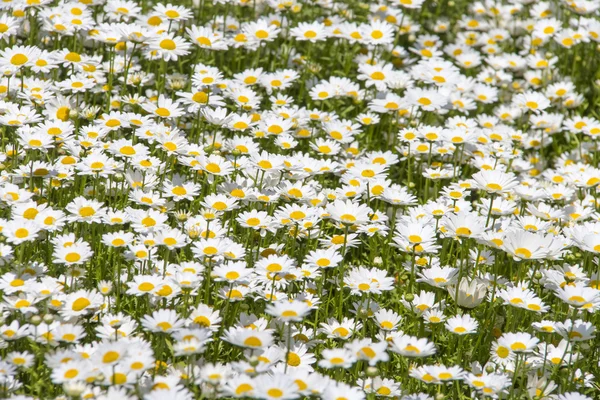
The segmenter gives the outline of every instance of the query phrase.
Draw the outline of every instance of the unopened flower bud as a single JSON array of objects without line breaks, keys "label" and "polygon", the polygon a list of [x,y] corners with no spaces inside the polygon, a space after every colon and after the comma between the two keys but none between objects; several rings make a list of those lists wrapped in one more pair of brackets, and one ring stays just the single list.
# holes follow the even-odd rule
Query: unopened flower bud
[{"label": "unopened flower bud", "polygon": [[190,215],[186,212],[177,212],[176,215],[177,220],[181,222],[184,222],[188,220]]},{"label": "unopened flower bud", "polygon": [[251,366],[254,367],[258,366],[260,362],[259,358],[256,356],[252,356],[248,361]]},{"label": "unopened flower bud", "polygon": [[81,396],[85,390],[86,388],[85,384],[81,382],[65,382],[63,385],[63,389],[66,395],[73,398],[77,398]]},{"label": "unopened flower bud", "polygon": [[113,181],[119,183],[124,181],[125,179],[125,177],[123,173],[118,172],[112,175],[114,176],[112,177]]},{"label": "unopened flower bud", "polygon": [[201,230],[195,227],[192,227],[187,230],[187,233],[190,238],[191,239],[195,239],[199,237],[201,232],[199,231]]},{"label": "unopened flower bud", "polygon": [[459,306],[467,308],[475,308],[484,300],[487,293],[487,286],[484,281],[476,278],[470,281],[466,278],[462,278],[458,284],[458,290],[455,285],[448,288],[449,293],[452,298]]},{"label": "unopened flower bud", "polygon": [[369,316],[369,310],[363,307],[360,307],[357,311],[357,317],[359,317],[361,319],[367,319]]}]

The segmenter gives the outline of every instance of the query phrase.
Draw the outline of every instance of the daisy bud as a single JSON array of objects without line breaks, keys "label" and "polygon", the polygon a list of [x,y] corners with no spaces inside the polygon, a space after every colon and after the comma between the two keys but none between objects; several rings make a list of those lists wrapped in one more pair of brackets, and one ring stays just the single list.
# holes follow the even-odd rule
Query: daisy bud
[{"label": "daisy bud", "polygon": [[411,293],[409,293],[405,295],[404,298],[407,302],[410,302],[414,300],[414,295]]},{"label": "daisy bud", "polygon": [[377,377],[379,375],[379,371],[378,368],[369,366],[371,367],[369,367],[367,368],[366,373],[367,376],[373,378],[373,377]]},{"label": "daisy bud", "polygon": [[82,114],[85,119],[92,120],[95,118],[96,114],[94,111],[88,108],[84,110],[83,110]]},{"label": "daisy bud", "polygon": [[470,281],[464,277],[458,284],[458,290],[456,290],[456,286],[449,287],[449,294],[459,306],[469,308],[474,308],[480,304],[484,299],[487,292],[487,285],[482,280],[476,279]]},{"label": "daisy bud", "polygon": [[238,157],[242,154],[240,150],[238,149],[233,149],[231,152],[231,153],[234,157]]},{"label": "daisy bud", "polygon": [[69,112],[69,118],[71,119],[75,119],[77,118],[79,113],[78,114],[77,110],[71,109]]},{"label": "daisy bud", "polygon": [[447,3],[448,7],[453,7],[455,6],[455,2],[454,1],[450,1]]},{"label": "daisy bud", "polygon": [[137,74],[132,74],[132,75],[129,79],[133,85],[138,85],[141,83],[142,79],[141,75]]},{"label": "daisy bud", "polygon": [[540,271],[536,271],[536,273],[534,275],[534,279],[539,280],[543,277],[543,275]]},{"label": "daisy bud", "polygon": [[260,363],[260,361],[258,357],[256,356],[252,356],[248,361],[251,366],[254,367],[258,366]]},{"label": "daisy bud", "polygon": [[591,348],[589,344],[584,342],[580,342],[580,349],[583,355],[590,353]]},{"label": "daisy bud", "polygon": [[319,73],[322,69],[322,68],[320,65],[313,62],[308,62],[307,65],[308,70],[312,73],[315,74]]},{"label": "daisy bud", "polygon": [[73,398],[79,398],[86,388],[85,386],[86,385],[81,382],[67,382],[63,384],[63,389],[66,395]]},{"label": "daisy bud", "polygon": [[240,307],[240,311],[245,312],[249,310],[249,306],[246,304],[241,304]]},{"label": "daisy bud", "polygon": [[361,308],[357,310],[357,317],[362,319],[366,319],[370,316],[369,315],[368,309],[362,308],[361,306]]},{"label": "daisy bud", "polygon": [[54,321],[55,318],[54,317],[52,314],[47,314],[43,316],[43,319],[44,323],[49,325],[50,324]]},{"label": "daisy bud", "polygon": [[435,400],[443,400],[447,397],[443,394],[441,393],[438,393],[437,395],[436,393]]},{"label": "daisy bud", "polygon": [[124,181],[125,177],[122,173],[115,173],[113,176],[113,181],[119,183]]},{"label": "daisy bud", "polygon": [[37,326],[41,324],[42,320],[41,316],[35,315],[31,317],[30,322],[32,325]]},{"label": "daisy bud", "polygon": [[185,82],[183,80],[179,79],[172,79],[170,83],[171,88],[175,90],[181,90],[185,86]]},{"label": "daisy bud", "polygon": [[201,232],[200,231],[199,229],[195,227],[192,227],[187,230],[187,232],[188,236],[192,239],[195,239],[199,237]]},{"label": "daisy bud", "polygon": [[495,369],[493,365],[490,364],[485,367],[485,371],[489,374],[493,373],[494,371],[495,373]]},{"label": "daisy bud", "polygon": [[376,265],[382,265],[383,263],[383,261],[381,257],[375,257],[373,261],[373,264]]},{"label": "daisy bud", "polygon": [[185,212],[176,212],[176,217],[179,222],[184,222],[188,220],[190,216],[189,213]]}]

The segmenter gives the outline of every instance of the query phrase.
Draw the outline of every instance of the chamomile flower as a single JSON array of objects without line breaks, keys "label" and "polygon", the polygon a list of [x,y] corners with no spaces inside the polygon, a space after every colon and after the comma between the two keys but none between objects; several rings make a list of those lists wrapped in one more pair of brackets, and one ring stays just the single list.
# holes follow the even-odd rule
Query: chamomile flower
[{"label": "chamomile flower", "polygon": [[462,335],[469,334],[473,334],[477,332],[478,322],[468,314],[465,314],[461,316],[455,316],[450,318],[446,320],[445,326],[448,331],[455,334]]},{"label": "chamomile flower", "polygon": [[150,51],[155,52],[157,56],[165,60],[165,61],[176,60],[180,57],[188,54],[191,47],[191,45],[181,37],[176,36],[169,34],[162,34],[164,35],[159,35],[151,40],[149,44]]}]

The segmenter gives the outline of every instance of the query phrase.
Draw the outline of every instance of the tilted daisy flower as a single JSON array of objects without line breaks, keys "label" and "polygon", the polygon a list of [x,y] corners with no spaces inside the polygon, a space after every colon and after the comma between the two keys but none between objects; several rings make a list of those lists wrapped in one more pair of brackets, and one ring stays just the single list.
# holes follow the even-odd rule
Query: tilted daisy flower
[{"label": "tilted daisy flower", "polygon": [[273,339],[270,331],[258,331],[250,329],[238,328],[231,328],[225,332],[223,339],[224,340],[233,344],[234,345],[252,349],[258,349],[267,347],[272,343]]},{"label": "tilted daisy flower", "polygon": [[369,269],[362,267],[349,270],[344,279],[344,283],[348,286],[353,294],[363,295],[364,294],[379,294],[384,291],[392,290],[393,278],[387,276],[385,270]]},{"label": "tilted daisy flower", "polygon": [[455,334],[462,335],[468,334],[472,334],[476,333],[479,323],[473,318],[469,314],[465,314],[461,316],[455,316],[450,318],[446,320],[445,326],[448,331]]},{"label": "tilted daisy flower", "polygon": [[65,299],[65,302],[61,312],[65,317],[77,317],[97,311],[102,305],[104,301],[101,295],[96,291],[80,290],[69,294]]},{"label": "tilted daisy flower", "polygon": [[527,333],[507,333],[498,339],[499,346],[501,346],[513,352],[518,353],[529,352],[533,351],[539,340]]},{"label": "tilted daisy flower", "polygon": [[496,170],[482,170],[472,176],[472,178],[475,182],[478,188],[492,194],[505,193],[516,187],[518,183],[515,176],[511,174]]},{"label": "tilted daisy flower", "polygon": [[166,61],[176,60],[180,57],[188,54],[191,45],[181,37],[168,34],[161,34],[151,39],[149,48],[151,52],[156,54],[156,57],[163,59]]},{"label": "tilted daisy flower", "polygon": [[177,314],[174,310],[160,309],[154,312],[150,315],[145,315],[141,322],[144,327],[152,332],[171,333],[183,326],[184,322]]},{"label": "tilted daisy flower", "polygon": [[401,336],[393,339],[391,350],[405,357],[418,357],[416,358],[425,357],[435,354],[436,350],[435,346],[425,338],[419,338],[406,335]]},{"label": "tilted daisy flower", "polygon": [[300,321],[311,311],[308,306],[305,302],[297,301],[284,301],[278,302],[272,304],[267,307],[266,312],[271,315],[285,322]]},{"label": "tilted daisy flower", "polygon": [[183,114],[183,110],[179,108],[179,104],[176,100],[175,102],[170,99],[160,96],[156,103],[152,102],[147,102],[142,104],[142,108],[150,114],[157,117],[166,119],[171,118],[177,118]]},{"label": "tilted daisy flower", "polygon": [[349,200],[344,201],[340,200],[336,200],[336,201],[327,206],[327,211],[333,219],[340,222],[345,225],[359,225],[365,223],[370,220],[369,214],[373,211],[367,206],[362,204],[358,205]]},{"label": "tilted daisy flower", "polygon": [[76,221],[89,223],[100,222],[105,210],[102,203],[95,200],[89,200],[81,196],[74,199],[66,208],[71,214],[67,217],[71,221]]},{"label": "tilted daisy flower", "polygon": [[371,365],[375,365],[379,362],[385,362],[390,358],[386,351],[389,345],[385,341],[379,342],[374,342],[370,339],[359,339],[345,344],[345,347],[356,355],[357,360],[362,360],[366,361]]},{"label": "tilted daisy flower", "polygon": [[323,350],[322,354],[322,359],[318,363],[320,367],[328,369],[335,368],[348,368],[352,366],[357,360],[355,356],[348,350],[339,348],[335,348],[333,349],[327,349]]}]

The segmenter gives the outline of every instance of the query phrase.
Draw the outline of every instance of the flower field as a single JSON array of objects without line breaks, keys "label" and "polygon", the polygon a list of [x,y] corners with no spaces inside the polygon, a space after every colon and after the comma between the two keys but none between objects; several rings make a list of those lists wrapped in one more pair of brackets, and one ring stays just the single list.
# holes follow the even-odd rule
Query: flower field
[{"label": "flower field", "polygon": [[192,399],[455,400],[478,399],[537,400],[598,400],[600,396],[600,201],[597,189],[600,183],[600,0],[375,0],[185,0],[162,3],[146,0],[3,0],[0,11],[0,398],[23,399],[185,400]]}]

